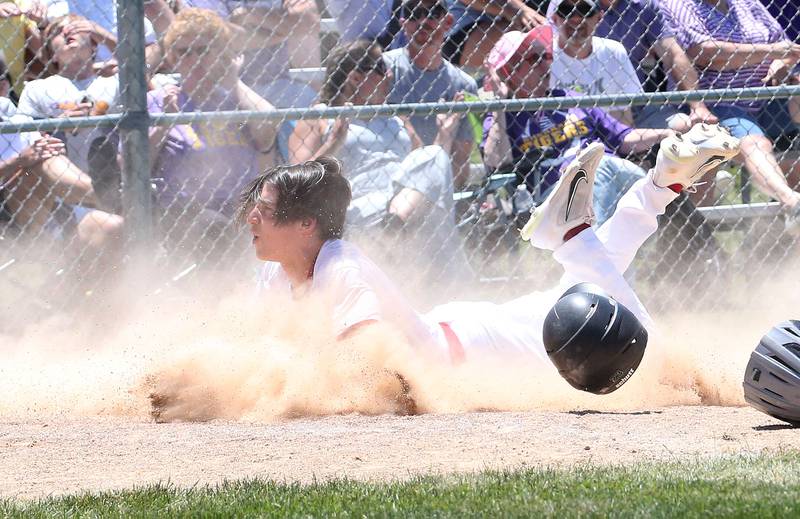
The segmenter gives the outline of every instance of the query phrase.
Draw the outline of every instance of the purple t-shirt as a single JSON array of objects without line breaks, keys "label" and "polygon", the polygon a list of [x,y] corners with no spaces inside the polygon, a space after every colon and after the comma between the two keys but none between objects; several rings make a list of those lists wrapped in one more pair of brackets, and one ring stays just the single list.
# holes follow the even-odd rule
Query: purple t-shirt
[{"label": "purple t-shirt", "polygon": [[[684,50],[711,40],[755,44],[775,43],[786,39],[786,33],[762,4],[755,0],[728,0],[729,10],[726,15],[702,0],[661,0],[662,11],[676,31],[676,38]],[[699,88],[735,88],[764,86],[762,80],[767,73],[771,60],[766,60],[757,66],[721,71],[703,69],[699,71]],[[733,103],[726,103],[756,110],[762,106],[763,102],[755,101]]]},{"label": "purple t-shirt", "polygon": [[[674,36],[674,31],[665,21],[655,0],[618,0],[609,8],[605,11],[595,31],[596,36],[612,39],[621,42],[628,51],[630,60],[634,66],[640,83],[645,86],[649,84],[647,67],[642,66],[655,43],[661,39]],[[561,0],[551,0],[547,13],[550,18]]]},{"label": "purple t-shirt", "polygon": [[[170,128],[166,142],[158,156],[153,176],[164,179],[163,191],[158,196],[159,205],[167,207],[175,203],[186,204],[190,203],[227,214],[232,214],[240,192],[247,182],[258,174],[258,152],[246,132],[236,123],[216,122],[212,121],[195,123],[191,125],[178,125]],[[148,92],[148,109],[151,114],[163,113],[163,89]],[[183,112],[195,111],[195,106],[184,93],[179,96],[179,105]],[[222,105],[218,110],[228,110],[236,107]]]},{"label": "purple t-shirt", "polygon": [[[505,112],[507,134],[511,148],[515,173],[523,178],[535,196],[542,196],[560,177],[561,171],[577,153],[582,148],[589,142],[599,141],[605,145],[607,154],[613,155],[631,129],[600,108],[570,108],[566,109],[517,112]],[[493,122],[493,112],[484,119],[484,130],[483,147]],[[560,97],[574,94],[556,89],[549,93],[551,97]]]}]

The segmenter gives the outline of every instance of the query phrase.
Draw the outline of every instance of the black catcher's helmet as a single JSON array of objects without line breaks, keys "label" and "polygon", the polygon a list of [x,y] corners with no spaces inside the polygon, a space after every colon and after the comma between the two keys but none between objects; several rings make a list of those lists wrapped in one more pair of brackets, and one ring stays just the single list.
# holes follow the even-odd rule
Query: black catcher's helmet
[{"label": "black catcher's helmet", "polygon": [[612,298],[599,287],[589,283],[581,283],[572,287],[563,294],[548,314],[544,322],[543,337],[546,352],[561,374],[574,388],[597,394],[611,393],[626,383],[639,365],[646,347],[648,335],[646,330],[630,310]]},{"label": "black catcher's helmet", "polygon": [[769,415],[800,427],[800,320],[788,320],[780,323],[763,336],[759,344],[751,356],[746,368],[743,385],[745,401],[753,407]]}]

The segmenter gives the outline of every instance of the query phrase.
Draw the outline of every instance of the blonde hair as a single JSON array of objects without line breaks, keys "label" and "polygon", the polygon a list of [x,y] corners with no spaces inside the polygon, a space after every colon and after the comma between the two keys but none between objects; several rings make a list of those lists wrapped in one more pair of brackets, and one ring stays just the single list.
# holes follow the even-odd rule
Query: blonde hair
[{"label": "blonde hair", "polygon": [[231,59],[235,58],[236,53],[232,46],[233,35],[230,25],[212,10],[201,8],[184,8],[178,12],[165,33],[163,40],[165,50],[168,54],[172,47],[178,39],[185,37],[190,38],[193,43],[202,43],[216,50],[221,54]]}]

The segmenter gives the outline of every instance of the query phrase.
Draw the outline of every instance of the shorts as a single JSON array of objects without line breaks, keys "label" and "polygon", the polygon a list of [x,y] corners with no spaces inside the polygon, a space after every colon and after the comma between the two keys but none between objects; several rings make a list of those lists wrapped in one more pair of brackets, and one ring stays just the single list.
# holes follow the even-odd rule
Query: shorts
[{"label": "shorts", "polygon": [[734,137],[741,138],[748,136],[766,136],[774,143],[792,137],[798,133],[798,126],[792,121],[787,104],[786,99],[776,99],[762,104],[761,108],[757,111],[751,111],[739,106],[722,104],[711,107],[712,112],[719,118],[720,124],[728,129]]}]

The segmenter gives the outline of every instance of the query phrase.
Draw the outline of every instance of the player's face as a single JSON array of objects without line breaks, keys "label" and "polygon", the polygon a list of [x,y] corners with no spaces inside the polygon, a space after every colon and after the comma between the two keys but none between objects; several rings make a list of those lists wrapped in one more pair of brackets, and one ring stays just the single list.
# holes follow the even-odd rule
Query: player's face
[{"label": "player's face", "polygon": [[270,185],[265,185],[257,202],[248,214],[247,219],[252,237],[252,242],[257,258],[263,261],[274,261],[278,262],[291,261],[294,255],[298,254],[299,246],[304,241],[304,235],[302,231],[302,222],[287,222],[279,223],[275,217],[278,200],[278,193],[275,187]]}]

